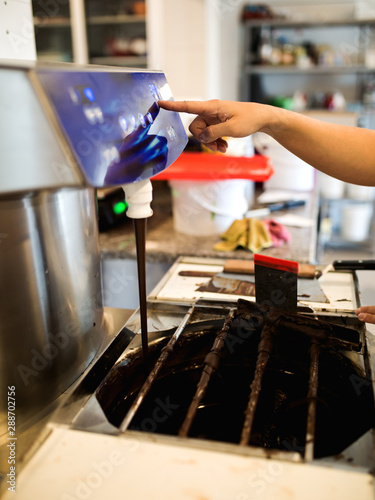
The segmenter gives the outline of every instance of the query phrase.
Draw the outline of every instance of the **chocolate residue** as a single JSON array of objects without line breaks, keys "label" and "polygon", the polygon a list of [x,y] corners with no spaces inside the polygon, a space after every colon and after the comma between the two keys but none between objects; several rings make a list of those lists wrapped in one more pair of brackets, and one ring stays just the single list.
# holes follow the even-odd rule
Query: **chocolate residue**
[{"label": "chocolate residue", "polygon": [[[239,299],[236,311],[225,336],[224,346],[220,353],[220,359],[215,359],[215,372],[211,375],[207,389],[198,407],[189,432],[190,437],[240,444],[242,430],[245,422],[245,411],[252,391],[258,390],[254,377],[257,369],[263,371],[248,442],[251,446],[297,452],[305,457],[308,408],[312,398],[315,402],[309,417],[314,416],[315,425],[309,424],[310,433],[314,431],[313,455],[315,459],[339,454],[371,428],[375,419],[372,385],[365,372],[359,334],[356,330],[308,316],[297,315],[276,311],[277,316],[266,307]],[[224,319],[189,324],[181,335],[175,348],[133,419],[129,428],[154,433],[178,435],[196,391],[205,366],[205,360],[219,331],[223,328]],[[97,392],[96,396],[110,422],[117,427],[126,415],[143,383],[143,371],[141,351],[126,358],[111,372]],[[151,343],[149,347],[150,364],[154,365],[173,332],[169,331],[161,340]],[[276,329],[261,342],[263,328],[271,315]],[[315,367],[318,360],[319,365],[317,390],[312,384]],[[312,345],[318,346],[313,357],[311,353]],[[268,358],[260,361],[260,353]],[[350,358],[346,354],[347,349],[351,349]]]},{"label": "chocolate residue", "polygon": [[243,281],[234,279],[225,278],[217,277],[213,278],[206,283],[198,287],[197,291],[225,294],[237,295],[248,296],[255,296],[255,284],[247,281]]}]

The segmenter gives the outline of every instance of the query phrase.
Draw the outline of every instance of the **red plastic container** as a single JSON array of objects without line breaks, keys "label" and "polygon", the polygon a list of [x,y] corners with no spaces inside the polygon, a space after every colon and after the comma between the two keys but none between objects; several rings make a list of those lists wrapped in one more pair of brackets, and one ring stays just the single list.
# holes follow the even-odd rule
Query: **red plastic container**
[{"label": "red plastic container", "polygon": [[152,178],[154,180],[179,180],[202,181],[214,181],[230,179],[246,179],[258,182],[266,181],[271,177],[274,172],[271,161],[268,157],[261,155],[255,155],[251,157],[236,157],[223,154],[215,154],[196,152],[183,152],[172,165]]}]

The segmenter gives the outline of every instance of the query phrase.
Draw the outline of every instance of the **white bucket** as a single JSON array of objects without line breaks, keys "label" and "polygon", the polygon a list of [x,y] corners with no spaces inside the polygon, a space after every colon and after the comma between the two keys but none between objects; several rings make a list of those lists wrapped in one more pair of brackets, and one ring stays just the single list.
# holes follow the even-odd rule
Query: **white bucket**
[{"label": "white bucket", "polygon": [[342,208],[342,218],[341,235],[345,240],[353,242],[359,242],[369,238],[370,236],[370,229],[373,210],[372,204],[366,203],[360,203],[356,204],[348,204]]},{"label": "white bucket", "polygon": [[346,187],[346,183],[340,180],[326,174],[322,172],[318,172],[318,180],[319,190],[320,194],[323,198],[332,200],[333,199],[340,199],[344,197]]},{"label": "white bucket", "polygon": [[356,200],[369,201],[374,200],[375,194],[375,188],[372,186],[365,186],[359,185],[347,184],[347,194],[348,198]]},{"label": "white bucket", "polygon": [[261,132],[258,132],[253,135],[253,142],[255,147],[259,153],[270,158],[274,169],[274,173],[266,183],[266,188],[294,190],[297,191],[310,191],[314,189],[315,185],[315,169],[311,166],[290,152],[269,135]]},{"label": "white bucket", "polygon": [[201,236],[216,235],[225,232],[235,219],[241,219],[252,203],[254,194],[254,184],[251,180],[235,179],[227,179],[214,182],[194,181],[169,181],[172,191],[172,201],[174,229],[178,232],[190,235]]}]

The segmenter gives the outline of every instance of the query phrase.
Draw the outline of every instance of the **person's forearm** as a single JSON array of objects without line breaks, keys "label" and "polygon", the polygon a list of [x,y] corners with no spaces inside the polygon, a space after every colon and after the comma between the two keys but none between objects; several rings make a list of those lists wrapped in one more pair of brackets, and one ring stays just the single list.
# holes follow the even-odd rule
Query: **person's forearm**
[{"label": "person's forearm", "polygon": [[268,134],[290,151],[312,166],[332,176],[350,183],[375,186],[375,131],[333,124],[311,118],[298,113],[267,105],[256,103],[213,100],[204,102],[194,101],[177,102],[169,101],[159,101],[161,107],[170,110],[190,113],[198,115],[190,125],[190,130],[194,136],[208,147],[214,151],[225,152],[228,146],[223,137],[244,137],[260,131]]},{"label": "person's forearm", "polygon": [[375,131],[323,122],[303,115],[278,108],[273,108],[264,114],[268,122],[260,129],[271,136],[290,151],[314,167],[328,174],[347,182],[364,185],[375,185]]}]

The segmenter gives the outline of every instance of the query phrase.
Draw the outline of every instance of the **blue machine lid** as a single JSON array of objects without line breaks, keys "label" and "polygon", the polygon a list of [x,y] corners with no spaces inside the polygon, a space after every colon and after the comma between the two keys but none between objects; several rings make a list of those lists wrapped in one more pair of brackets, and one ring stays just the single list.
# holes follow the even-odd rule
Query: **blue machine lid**
[{"label": "blue machine lid", "polygon": [[162,171],[174,162],[183,150],[187,142],[187,138],[181,119],[177,113],[160,109],[157,104],[158,99],[172,99],[172,94],[164,74],[160,72],[91,66],[84,67],[72,65],[56,65],[52,67],[40,65],[35,68],[36,75],[48,97],[54,112],[72,151],[87,181],[91,186],[99,188],[125,184],[149,178]]}]

